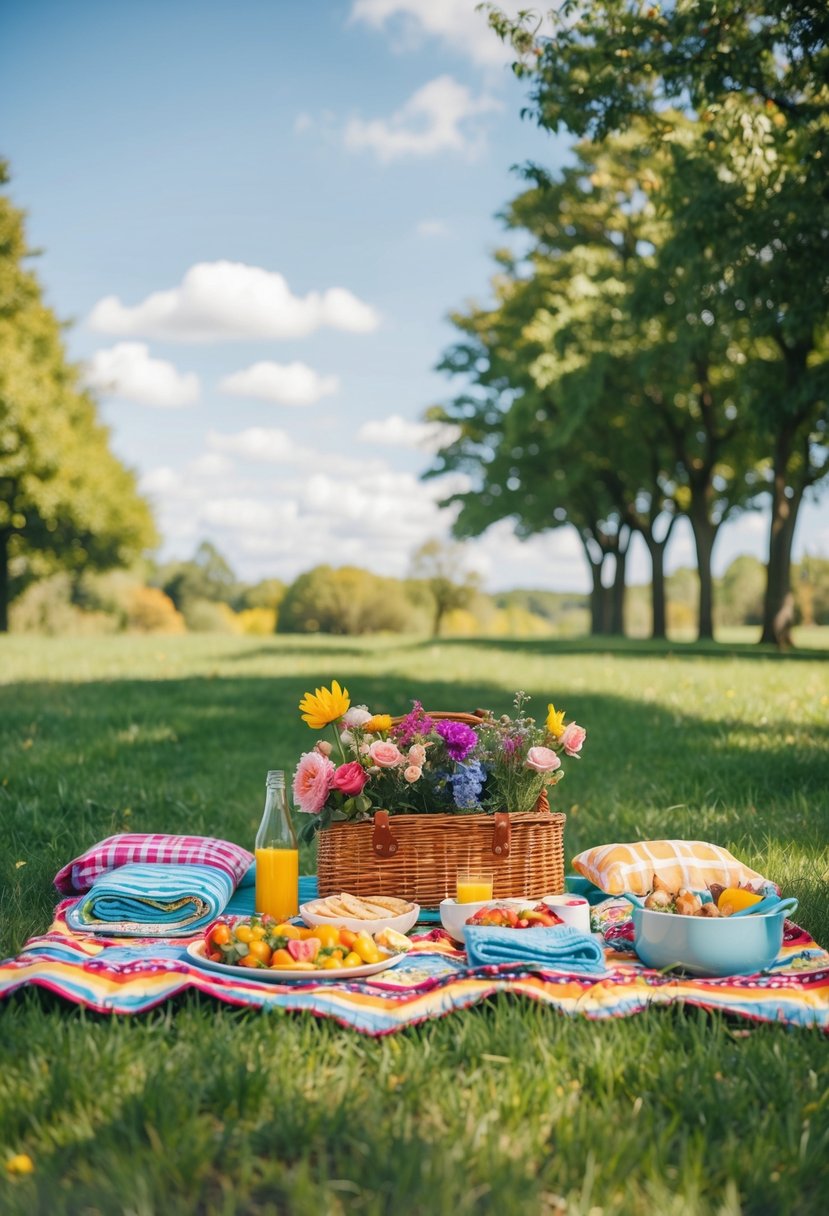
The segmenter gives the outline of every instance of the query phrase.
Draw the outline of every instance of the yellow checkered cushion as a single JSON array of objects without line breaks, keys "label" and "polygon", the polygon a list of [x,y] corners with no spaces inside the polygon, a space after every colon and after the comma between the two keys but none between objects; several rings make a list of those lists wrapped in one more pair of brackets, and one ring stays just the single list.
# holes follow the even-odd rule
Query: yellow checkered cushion
[{"label": "yellow checkered cushion", "polygon": [[674,891],[684,888],[701,891],[713,882],[728,887],[747,883],[756,884],[766,882],[763,877],[742,863],[724,848],[704,842],[677,840],[658,840],[598,846],[583,852],[573,859],[573,868],[608,894],[632,893],[644,895],[651,891],[655,874]]}]

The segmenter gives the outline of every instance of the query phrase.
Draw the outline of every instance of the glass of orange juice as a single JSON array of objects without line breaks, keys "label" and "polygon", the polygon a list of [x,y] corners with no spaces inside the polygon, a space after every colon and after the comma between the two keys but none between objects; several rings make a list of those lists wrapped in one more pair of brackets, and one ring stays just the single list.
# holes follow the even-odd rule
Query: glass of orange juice
[{"label": "glass of orange juice", "polygon": [[477,867],[458,871],[456,881],[456,902],[461,903],[482,902],[493,899],[493,871]]}]

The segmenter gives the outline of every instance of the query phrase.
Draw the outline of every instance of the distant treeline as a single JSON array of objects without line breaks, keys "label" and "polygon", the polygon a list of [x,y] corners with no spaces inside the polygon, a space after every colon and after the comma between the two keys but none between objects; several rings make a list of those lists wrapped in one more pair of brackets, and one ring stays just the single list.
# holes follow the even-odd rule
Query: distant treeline
[{"label": "distant treeline", "polygon": [[[316,566],[288,584],[273,578],[250,584],[238,580],[230,564],[210,542],[203,542],[192,559],[155,566],[147,563],[133,569],[75,575],[62,572],[33,583],[11,603],[11,631],[52,634],[221,632],[266,635],[276,632],[357,635],[384,633],[436,634],[447,636],[577,636],[591,632],[590,595],[535,589],[518,589],[492,594],[483,593],[472,580],[452,583],[443,575],[399,579],[384,577],[357,567]],[[765,566],[752,557],[737,557],[715,584],[717,626],[758,625],[762,619]],[[803,624],[829,625],[829,559],[807,557],[793,568],[797,621]],[[680,569],[666,578],[668,631],[685,635],[697,629],[698,575],[693,569]],[[650,589],[646,584],[627,588],[625,613],[629,635],[646,636],[650,630]]]}]

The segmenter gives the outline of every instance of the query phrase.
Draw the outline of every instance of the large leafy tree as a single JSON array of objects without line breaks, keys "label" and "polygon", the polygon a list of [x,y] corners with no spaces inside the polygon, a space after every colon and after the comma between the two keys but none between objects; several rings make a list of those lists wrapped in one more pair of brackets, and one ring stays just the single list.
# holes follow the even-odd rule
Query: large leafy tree
[{"label": "large leafy tree", "polygon": [[[467,376],[473,387],[432,415],[457,424],[460,437],[439,455],[434,472],[460,469],[473,475],[473,490],[454,496],[463,504],[456,529],[476,532],[503,515],[512,515],[525,534],[569,521],[578,529],[593,578],[593,630],[620,631],[626,550],[631,531],[641,532],[652,559],[652,627],[655,637],[665,633],[664,554],[676,517],[683,512],[692,520],[700,568],[700,634],[709,637],[712,631],[711,556],[718,527],[745,497],[744,473],[753,448],[745,412],[740,410],[739,365],[730,361],[731,329],[698,304],[689,312],[687,264],[671,265],[670,222],[650,201],[658,175],[665,170],[666,154],[645,131],[635,131],[598,146],[586,140],[576,150],[575,163],[552,178],[535,167],[527,171],[532,183],[506,210],[507,224],[532,238],[527,254],[518,260],[504,256],[493,286],[496,303],[490,310],[475,308],[452,318],[465,337],[443,357],[443,369]],[[603,568],[612,558],[616,570],[609,602],[603,587]]]},{"label": "large leafy tree", "polygon": [[[37,280],[25,264],[27,256],[23,217],[6,196],[0,194],[0,633],[8,628],[8,603],[13,592],[38,576],[61,568],[74,573],[128,564],[157,540],[150,509],[136,490],[135,476],[111,452],[107,429],[99,421],[94,401],[80,386],[78,370],[67,361],[59,322],[43,301]],[[6,169],[0,162],[0,184],[7,181]]]},{"label": "large leafy tree", "polygon": [[[675,0],[669,5],[622,0],[567,0],[553,15],[554,36],[537,40],[531,20],[491,12],[493,27],[519,51],[518,71],[530,82],[531,110],[541,125],[600,140],[645,124],[669,154],[669,166],[655,183],[658,204],[673,218],[673,236],[665,254],[685,271],[685,291],[720,324],[724,313],[733,332],[733,358],[743,362],[749,403],[764,460],[763,480],[755,486],[772,500],[762,640],[772,641],[774,617],[789,588],[792,544],[800,503],[829,473],[827,454],[827,309],[829,298],[829,193],[826,189],[826,165],[829,154],[829,10],[823,0]],[[743,319],[742,340],[732,323],[735,312]]]}]

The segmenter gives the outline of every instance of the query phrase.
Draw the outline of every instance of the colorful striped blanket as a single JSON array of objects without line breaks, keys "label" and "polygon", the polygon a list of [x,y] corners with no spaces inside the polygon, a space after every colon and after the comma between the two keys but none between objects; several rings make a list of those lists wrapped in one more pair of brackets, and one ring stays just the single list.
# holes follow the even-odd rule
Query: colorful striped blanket
[{"label": "colorful striped blanket", "polygon": [[108,938],[71,931],[65,916],[76,900],[62,900],[47,934],[30,939],[19,957],[0,963],[0,998],[33,984],[98,1012],[141,1013],[190,988],[229,1004],[309,1012],[370,1035],[382,1035],[475,1005],[502,991],[543,1003],[564,1014],[599,1020],[631,1015],[652,1007],[682,1003],[751,1020],[829,1030],[829,955],[795,924],[787,921],[782,950],[774,965],[763,975],[705,980],[664,974],[646,969],[631,950],[632,930],[626,900],[610,899],[594,908],[594,924],[604,930],[607,970],[599,976],[536,965],[499,964],[470,968],[465,956],[438,927],[414,932],[415,947],[399,964],[367,979],[327,982],[314,976],[295,983],[277,983],[220,974],[197,967],[186,954],[187,939],[145,941],[134,938]]}]

